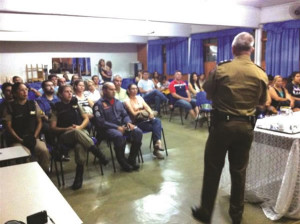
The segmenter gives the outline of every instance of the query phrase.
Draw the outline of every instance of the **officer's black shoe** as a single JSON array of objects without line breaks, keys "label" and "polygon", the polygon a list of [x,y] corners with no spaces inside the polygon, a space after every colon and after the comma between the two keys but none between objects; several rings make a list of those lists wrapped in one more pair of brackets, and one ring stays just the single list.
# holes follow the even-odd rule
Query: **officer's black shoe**
[{"label": "officer's black shoe", "polygon": [[192,214],[195,219],[204,223],[210,223],[210,218],[205,216],[201,211],[201,209],[197,207],[192,207]]},{"label": "officer's black shoe", "polygon": [[122,169],[127,172],[132,172],[133,171],[133,167],[124,159],[120,161],[119,162],[119,163]]},{"label": "officer's black shoe", "polygon": [[108,164],[109,162],[109,160],[107,160],[104,154],[94,145],[90,147],[89,150],[90,151],[92,152],[94,156],[95,156],[99,159],[100,163],[104,165],[104,166]]},{"label": "officer's black shoe", "polygon": [[136,160],[132,160],[128,159],[129,166],[130,165],[131,165],[133,170],[138,170],[140,167],[140,165],[136,163]]},{"label": "officer's black shoe", "polygon": [[77,165],[76,169],[76,173],[73,185],[72,184],[72,189],[75,190],[80,189],[82,187],[83,177],[83,173],[84,169],[83,165]]}]

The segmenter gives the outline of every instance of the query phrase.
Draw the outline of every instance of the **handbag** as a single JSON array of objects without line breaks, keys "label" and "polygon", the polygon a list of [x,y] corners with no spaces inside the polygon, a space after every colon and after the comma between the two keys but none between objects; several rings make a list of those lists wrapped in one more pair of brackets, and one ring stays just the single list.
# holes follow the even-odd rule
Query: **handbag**
[{"label": "handbag", "polygon": [[137,115],[136,115],[134,120],[136,121],[134,122],[140,122],[149,120],[150,113],[144,109],[142,111],[141,109]]}]

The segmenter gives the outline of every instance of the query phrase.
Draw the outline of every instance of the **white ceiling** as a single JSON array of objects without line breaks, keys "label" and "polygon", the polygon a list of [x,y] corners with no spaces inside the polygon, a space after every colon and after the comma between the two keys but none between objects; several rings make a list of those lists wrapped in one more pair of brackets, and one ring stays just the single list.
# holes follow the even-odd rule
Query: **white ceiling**
[{"label": "white ceiling", "polygon": [[288,3],[297,2],[294,0],[236,0],[238,4],[244,5],[251,6],[259,8],[267,7],[272,6],[280,5]]},{"label": "white ceiling", "polygon": [[291,4],[296,3],[300,4],[300,0],[195,0],[154,0],[150,1],[146,0],[111,0],[107,1],[99,0],[75,0],[71,1],[65,0],[28,0],[24,1],[14,0],[0,0],[0,41],[65,41],[88,42],[102,42],[145,43],[150,38],[184,36],[188,36],[192,33],[206,32],[225,29],[232,27],[245,27],[256,28],[263,23],[281,21],[292,19],[288,12]]}]

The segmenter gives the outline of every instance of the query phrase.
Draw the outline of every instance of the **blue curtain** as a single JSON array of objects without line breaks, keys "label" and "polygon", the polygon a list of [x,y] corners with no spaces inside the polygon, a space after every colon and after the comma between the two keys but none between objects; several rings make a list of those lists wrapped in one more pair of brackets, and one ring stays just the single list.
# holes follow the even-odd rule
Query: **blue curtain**
[{"label": "blue curtain", "polygon": [[188,38],[171,38],[167,40],[166,41],[166,58],[167,70],[167,74],[174,74],[176,70],[180,70],[183,74],[187,74],[188,72]]},{"label": "blue curtain", "polygon": [[284,22],[264,24],[264,30],[267,31],[267,38],[265,59],[266,63],[266,70],[267,74],[277,75],[281,75],[282,77],[286,78],[294,71],[299,71],[300,49],[300,20],[293,20]]},{"label": "blue curtain", "polygon": [[217,59],[217,63],[221,62],[222,61],[233,59],[232,48],[232,42],[234,38],[235,35],[230,35],[228,36],[223,36],[218,38],[218,44]]},{"label": "blue curtain", "polygon": [[160,74],[163,74],[163,55],[162,48],[163,42],[160,40],[155,40],[153,41],[149,41],[148,44],[148,55],[147,59],[148,67],[148,72],[150,73],[154,73],[154,71],[156,71]]},{"label": "blue curtain", "polygon": [[203,40],[201,39],[192,39],[191,42],[190,60],[189,67],[189,72],[191,73],[195,72],[198,74],[202,74],[204,73],[204,69],[203,50]]},{"label": "blue curtain", "polygon": [[200,74],[204,72],[204,62],[203,47],[202,40],[207,39],[213,38],[217,38],[218,40],[218,45],[217,62],[221,62],[220,61],[232,59],[233,57],[231,50],[231,46],[234,36],[241,32],[249,32],[249,33],[253,32],[253,29],[249,28],[234,28],[236,29],[231,29],[216,31],[215,32],[201,33],[191,35],[191,49],[189,65],[189,73],[196,72]]}]

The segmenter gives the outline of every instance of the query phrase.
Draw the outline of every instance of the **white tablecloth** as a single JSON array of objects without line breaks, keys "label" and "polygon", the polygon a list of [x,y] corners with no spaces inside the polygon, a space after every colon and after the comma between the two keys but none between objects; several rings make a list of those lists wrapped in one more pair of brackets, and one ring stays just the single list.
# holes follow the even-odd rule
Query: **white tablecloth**
[{"label": "white tablecloth", "polygon": [[[259,129],[255,129],[253,141],[250,152],[249,164],[247,170],[245,195],[245,199],[250,202],[262,202],[261,206],[266,216],[272,220],[277,220],[284,216],[297,219],[300,219],[300,134],[286,134]],[[230,179],[228,159],[226,160],[221,179],[220,187],[224,190],[229,193],[231,184]]]}]

